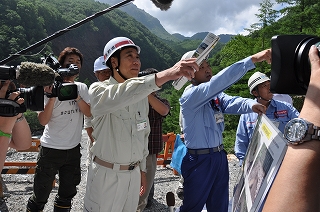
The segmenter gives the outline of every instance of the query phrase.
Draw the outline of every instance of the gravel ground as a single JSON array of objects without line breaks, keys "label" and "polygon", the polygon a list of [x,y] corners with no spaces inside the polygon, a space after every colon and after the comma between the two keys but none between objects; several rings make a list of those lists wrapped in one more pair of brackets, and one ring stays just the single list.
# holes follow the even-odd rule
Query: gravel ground
[{"label": "gravel ground", "polygon": [[[3,188],[4,198],[0,198],[0,212],[21,212],[26,210],[25,207],[28,199],[32,194],[33,178],[33,174],[2,174],[3,182]],[[143,210],[146,212],[167,212],[168,208],[166,204],[166,193],[170,191],[175,194],[175,199],[176,207],[180,206],[182,202],[176,195],[175,192],[178,186],[179,176],[173,174],[172,168],[169,166],[166,167],[158,166],[155,179],[155,193],[152,208]],[[87,171],[85,163],[86,157],[86,146],[87,136],[84,130],[83,133],[83,138],[81,143],[83,148],[82,151],[82,179],[80,184],[78,187],[78,192],[73,201],[72,211],[81,212],[83,207],[83,199],[85,191],[86,177],[86,171]],[[239,169],[238,162],[234,155],[229,155],[230,188],[229,193],[231,198],[234,185],[236,182]],[[7,161],[35,161],[37,153],[27,152],[29,153],[21,152],[15,152],[14,150],[10,150],[7,155]],[[54,198],[57,193],[58,183],[58,178],[56,184],[51,193],[48,202],[45,207],[44,212],[53,211],[53,202]]]}]

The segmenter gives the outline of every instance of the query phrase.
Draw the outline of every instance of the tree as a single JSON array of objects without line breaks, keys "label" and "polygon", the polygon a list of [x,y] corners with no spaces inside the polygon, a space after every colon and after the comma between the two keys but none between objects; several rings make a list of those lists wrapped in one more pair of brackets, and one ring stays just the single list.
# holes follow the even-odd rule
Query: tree
[{"label": "tree", "polygon": [[[268,43],[269,42],[272,35],[272,29],[271,29],[266,26],[271,26],[276,20],[278,18],[278,14],[279,12],[273,9],[272,9],[274,5],[270,0],[263,0],[260,4],[259,13],[254,15],[259,19],[259,23],[255,23],[251,25],[251,29],[245,29],[250,32],[251,36],[253,37],[260,37],[262,45],[261,46],[262,49],[265,49],[267,45],[266,44],[266,38]],[[260,34],[257,36],[256,34],[257,31]]]},{"label": "tree", "polygon": [[280,10],[281,14],[285,17],[281,20],[282,24],[281,31],[286,31],[291,34],[297,34],[316,33],[319,25],[318,23],[320,19],[319,8],[320,10],[319,1],[317,0],[276,0],[277,3],[287,6]]}]

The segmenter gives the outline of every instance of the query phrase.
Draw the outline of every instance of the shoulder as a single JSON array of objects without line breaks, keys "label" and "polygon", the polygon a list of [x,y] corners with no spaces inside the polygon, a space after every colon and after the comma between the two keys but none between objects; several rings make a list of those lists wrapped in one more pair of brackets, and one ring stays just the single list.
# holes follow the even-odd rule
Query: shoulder
[{"label": "shoulder", "polygon": [[289,103],[284,101],[273,99],[273,101],[275,104],[275,105],[289,108],[294,107]]}]

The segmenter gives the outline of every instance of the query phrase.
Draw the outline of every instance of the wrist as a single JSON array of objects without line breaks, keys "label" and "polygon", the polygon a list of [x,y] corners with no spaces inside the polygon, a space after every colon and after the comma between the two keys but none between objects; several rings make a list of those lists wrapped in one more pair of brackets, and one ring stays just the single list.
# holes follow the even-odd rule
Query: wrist
[{"label": "wrist", "polygon": [[77,103],[81,101],[82,100],[83,100],[81,96],[78,96],[78,98],[74,100],[77,102]]},{"label": "wrist", "polygon": [[6,133],[1,130],[0,131],[0,137],[4,137],[11,138],[12,134],[10,133]]},{"label": "wrist", "polygon": [[25,117],[23,113],[22,112],[21,116],[16,119],[16,123],[20,122],[25,119]]}]

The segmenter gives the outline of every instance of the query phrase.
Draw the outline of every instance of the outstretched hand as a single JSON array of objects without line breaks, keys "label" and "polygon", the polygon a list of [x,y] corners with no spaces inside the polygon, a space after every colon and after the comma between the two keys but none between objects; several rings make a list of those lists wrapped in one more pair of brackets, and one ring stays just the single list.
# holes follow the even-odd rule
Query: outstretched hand
[{"label": "outstretched hand", "polygon": [[266,49],[251,56],[252,62],[255,63],[265,61],[269,64],[271,64],[272,59],[271,56],[271,49]]},{"label": "outstretched hand", "polygon": [[156,82],[157,86],[161,86],[165,83],[171,80],[175,80],[181,77],[182,76],[184,76],[190,80],[195,76],[194,72],[199,70],[199,67],[196,62],[196,58],[189,58],[191,59],[182,60],[178,62],[172,67],[163,71],[157,73],[156,76]]},{"label": "outstretched hand", "polygon": [[267,109],[266,106],[265,106],[261,104],[257,103],[258,104],[254,104],[252,108],[253,112],[258,113],[258,115],[260,115],[265,114]]}]

